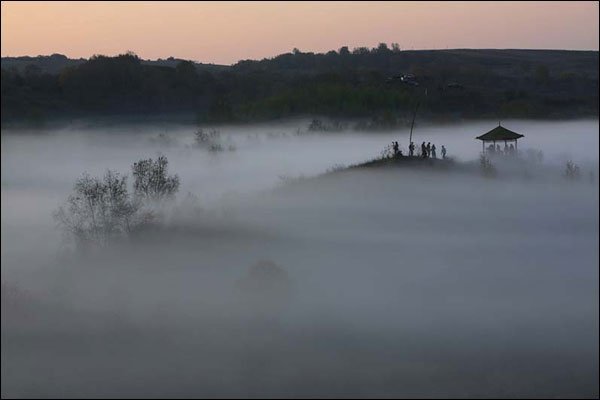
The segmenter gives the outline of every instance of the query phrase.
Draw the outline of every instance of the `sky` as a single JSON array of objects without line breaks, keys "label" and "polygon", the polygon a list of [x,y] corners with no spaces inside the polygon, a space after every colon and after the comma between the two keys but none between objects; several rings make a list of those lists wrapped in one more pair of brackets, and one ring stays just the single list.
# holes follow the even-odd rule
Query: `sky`
[{"label": "sky", "polygon": [[598,2],[21,2],[1,1],[1,56],[64,54],[72,58],[89,57],[94,54],[115,55],[131,50],[146,60],[173,57],[218,64],[231,64],[243,59],[260,59],[291,51],[294,47],[303,51],[324,52],[346,46],[352,48],[361,46],[374,47],[381,42],[399,44],[402,49],[504,48],[599,50],[599,31]]}]

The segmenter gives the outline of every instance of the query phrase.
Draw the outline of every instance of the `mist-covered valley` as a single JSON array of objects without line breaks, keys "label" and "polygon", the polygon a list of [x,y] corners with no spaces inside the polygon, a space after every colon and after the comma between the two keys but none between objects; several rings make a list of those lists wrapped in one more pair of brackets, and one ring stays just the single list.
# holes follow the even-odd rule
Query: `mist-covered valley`
[{"label": "mist-covered valley", "polygon": [[[294,120],[278,124],[220,127],[207,145],[198,145],[195,126],[171,123],[76,122],[66,127],[38,130],[2,130],[2,397],[486,397],[598,397],[598,121],[502,121],[502,125],[526,136],[518,142],[523,163],[498,158],[494,178],[480,173],[477,162],[482,144],[474,138],[498,125],[498,121],[416,126],[413,141],[444,144],[455,163],[470,168],[343,168],[376,158],[395,139],[406,155],[409,129],[386,132],[309,132],[306,121]],[[84,172],[101,177],[108,168],[128,175],[130,186],[132,163],[162,154],[169,160],[168,171],[181,179],[176,197],[160,207],[158,222],[139,232],[82,253],[67,240],[52,215],[72,192],[74,183]],[[580,179],[565,178],[566,161],[577,163]]]}]

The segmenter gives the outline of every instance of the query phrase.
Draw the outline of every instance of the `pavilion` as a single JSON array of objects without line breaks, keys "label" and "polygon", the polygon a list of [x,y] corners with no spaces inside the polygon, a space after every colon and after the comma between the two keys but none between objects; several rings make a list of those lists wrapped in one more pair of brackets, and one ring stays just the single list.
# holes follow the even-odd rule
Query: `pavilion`
[{"label": "pavilion", "polygon": [[497,141],[504,141],[505,143],[514,141],[515,145],[515,150],[517,150],[517,139],[524,137],[524,135],[517,133],[503,127],[499,124],[497,127],[482,135],[475,138],[482,141],[483,148],[483,152],[486,153],[485,142],[492,142],[495,150]]}]

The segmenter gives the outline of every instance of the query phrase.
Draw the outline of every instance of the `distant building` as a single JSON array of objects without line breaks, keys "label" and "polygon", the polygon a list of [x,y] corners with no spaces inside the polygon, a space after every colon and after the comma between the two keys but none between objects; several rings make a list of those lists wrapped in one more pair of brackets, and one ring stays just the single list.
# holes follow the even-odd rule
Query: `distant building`
[{"label": "distant building", "polygon": [[486,148],[484,144],[492,142],[494,149],[496,146],[496,142],[501,142],[503,141],[506,145],[509,142],[514,142],[516,152],[517,148],[517,140],[525,136],[524,135],[514,132],[501,126],[500,122],[497,127],[484,134],[475,138],[482,141],[483,149],[483,153],[486,154]]}]

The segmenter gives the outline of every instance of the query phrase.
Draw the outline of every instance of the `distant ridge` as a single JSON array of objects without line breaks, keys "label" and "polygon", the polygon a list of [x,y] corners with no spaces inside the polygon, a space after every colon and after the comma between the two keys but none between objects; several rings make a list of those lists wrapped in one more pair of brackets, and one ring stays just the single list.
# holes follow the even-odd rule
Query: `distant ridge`
[{"label": "distant ridge", "polygon": [[[43,55],[33,56],[5,57],[1,57],[1,64],[4,69],[15,68],[20,72],[24,72],[25,68],[31,65],[38,67],[41,73],[58,74],[65,68],[79,65],[89,60],[85,58],[73,59],[67,57],[61,54],[56,53],[48,56]],[[179,63],[187,60],[171,57],[165,59],[149,60],[142,60],[142,64],[147,65],[161,66],[174,68]],[[227,68],[228,66],[213,64],[205,64],[192,61],[198,70],[209,70],[214,71]]]},{"label": "distant ridge", "polygon": [[420,98],[419,118],[442,121],[469,119],[537,118],[544,119],[598,117],[598,93],[599,51],[556,50],[482,49],[405,50],[382,43],[372,49],[362,47],[351,50],[346,47],[324,53],[303,52],[299,50],[260,60],[243,60],[231,66],[207,64],[175,58],[142,60],[132,52],[112,57],[94,56],[89,59],[70,59],[61,54],[33,57],[2,57],[2,123],[28,121],[41,124],[50,119],[95,116],[179,114],[187,113],[201,123],[241,123],[307,116],[332,119],[357,118],[364,129],[394,129],[404,126],[411,117],[416,103]]},{"label": "distant ridge", "polygon": [[[568,55],[587,56],[591,59],[598,59],[599,52],[595,50],[538,49],[487,49],[455,48],[453,49],[418,50],[401,50],[402,55],[421,55],[425,57],[432,54],[441,53],[474,57],[499,57],[505,59],[517,59],[524,61],[536,59],[541,55],[549,61],[557,57]],[[66,67],[78,65],[89,60],[89,58],[69,58],[62,54],[55,53],[51,55],[1,57],[2,68],[15,68],[21,72],[29,65],[34,65],[40,68],[42,72],[56,74]],[[231,65],[226,65],[210,63],[202,63],[195,61],[178,58],[171,56],[164,59],[149,60],[141,59],[142,64],[149,65],[170,67],[174,68],[179,63],[183,61],[190,61],[200,70],[221,71],[238,65],[257,64],[266,64],[294,53],[283,53],[278,55],[257,60],[245,59]],[[303,54],[317,56],[325,56],[331,52],[323,53],[300,52]]]}]

